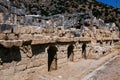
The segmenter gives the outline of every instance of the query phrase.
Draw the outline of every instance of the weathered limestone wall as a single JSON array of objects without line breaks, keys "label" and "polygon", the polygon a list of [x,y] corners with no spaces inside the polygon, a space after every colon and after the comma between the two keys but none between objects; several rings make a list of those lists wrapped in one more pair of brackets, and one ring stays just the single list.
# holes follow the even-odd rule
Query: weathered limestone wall
[{"label": "weathered limestone wall", "polygon": [[[51,29],[43,28],[36,26],[25,26],[19,25],[17,26],[5,24],[1,24],[0,27],[0,33],[1,37],[0,35],[0,40],[39,40],[40,38],[44,38],[50,36],[50,37],[53,36],[64,37],[71,38],[69,37],[74,37],[76,36],[72,33],[75,33],[76,29],[75,28],[66,30],[59,30],[56,28]],[[116,28],[116,30],[109,31],[111,30],[107,30],[104,28],[100,29],[95,29],[95,30],[91,32],[91,30],[88,30],[90,29],[84,31],[84,33],[81,33],[80,36],[81,38],[81,35],[84,35],[84,37],[94,37],[98,39],[107,38],[114,38],[112,39],[117,38],[119,38],[119,32]]]},{"label": "weathered limestone wall", "polygon": [[[73,48],[73,54],[74,52],[73,58],[73,62],[76,61],[80,60],[82,57],[82,46],[84,42],[70,42],[68,43],[60,43],[46,44],[30,45],[24,45],[20,47],[18,47],[6,48],[1,45],[0,48],[0,75],[3,76],[11,75],[17,72],[23,71],[27,69],[35,68],[36,67],[40,67],[41,69],[41,71],[48,71],[48,49],[51,45],[56,47],[57,49],[57,69],[58,69],[68,64],[66,63],[70,61],[71,61],[68,57],[68,51],[69,53],[68,48],[71,45],[75,46]],[[106,55],[111,52],[110,51],[112,46],[110,44],[106,44],[106,40],[105,42],[104,40],[104,44],[100,45],[102,44],[98,41],[99,42],[94,45],[90,42],[86,42],[86,52],[87,58],[95,58],[97,59],[101,57],[102,56]],[[112,41],[107,41],[107,42],[111,42]],[[116,42],[118,41],[113,41]],[[97,47],[98,46],[100,47]],[[108,46],[110,47],[107,47]],[[102,49],[104,50],[101,50]]]},{"label": "weathered limestone wall", "polygon": [[75,61],[79,60],[82,56],[82,43],[78,42],[76,42],[74,46],[75,47],[74,50],[74,59]]},{"label": "weathered limestone wall", "polygon": [[43,66],[47,68],[47,59],[48,55],[45,50],[46,49],[46,45],[36,45],[32,46],[30,45],[26,45],[28,46],[23,46],[19,48],[14,47],[12,48],[5,48],[1,46],[0,51],[0,57],[1,61],[0,64],[1,62],[0,67],[0,74],[3,75],[9,75],[13,74],[17,72],[23,71],[27,69],[34,68],[32,67],[37,67],[41,66],[42,69]]},{"label": "weathered limestone wall", "polygon": [[67,49],[69,45],[69,43],[60,43],[56,45],[58,49],[57,54],[58,67],[59,68],[63,66],[64,65],[66,65],[67,61]]},{"label": "weathered limestone wall", "polygon": [[[23,45],[22,47],[18,47],[6,48],[2,46],[1,45],[0,52],[0,60],[1,58],[0,62],[1,60],[0,65],[0,74],[6,76],[6,75],[10,75],[15,73],[17,72],[24,71],[24,70],[36,67],[41,67],[41,70],[48,71],[48,53],[47,51],[49,47],[51,44],[45,44],[43,45]],[[58,50],[57,53],[57,67],[59,68],[66,64],[68,60],[67,55],[68,55],[67,53],[68,49],[67,49],[70,43],[59,43],[55,44],[52,44],[52,45],[56,46]]]},{"label": "weathered limestone wall", "polygon": [[103,56],[104,56],[111,52],[110,51],[114,45],[114,43],[115,43],[119,41],[119,37],[117,32],[116,34],[116,30],[110,31],[102,29],[96,29],[96,35],[94,31],[86,30],[78,36],[77,37],[72,33],[77,29],[58,30],[60,29],[47,29],[34,26],[26,26],[28,27],[23,26],[19,26],[7,25],[3,24],[0,28],[0,75],[7,76],[18,72],[37,67],[41,68],[41,71],[49,71],[58,69],[68,64],[67,63],[67,62],[72,61],[77,61],[85,57],[82,55],[83,49],[83,44],[85,44],[85,50],[87,58],[91,58],[98,59]]}]

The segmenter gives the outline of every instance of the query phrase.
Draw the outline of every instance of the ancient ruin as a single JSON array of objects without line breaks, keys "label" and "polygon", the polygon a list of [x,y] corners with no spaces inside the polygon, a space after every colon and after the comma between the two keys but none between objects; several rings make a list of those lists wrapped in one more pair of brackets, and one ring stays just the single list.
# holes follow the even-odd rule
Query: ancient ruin
[{"label": "ancient ruin", "polygon": [[120,42],[120,32],[116,24],[114,23],[105,23],[103,19],[97,18],[93,15],[91,11],[85,13],[63,14],[59,14],[47,17],[45,17],[38,15],[21,15],[13,13],[10,14],[7,20],[4,20],[6,16],[4,12],[0,12],[0,77],[1,75],[0,80],[2,80],[3,76],[6,76],[13,75],[20,72],[37,67],[39,67],[42,71],[49,72],[53,71],[58,70],[64,66],[67,65],[68,62],[72,62],[80,60],[81,58],[86,59],[98,59],[109,54],[111,54],[111,50],[116,47],[118,42]]}]

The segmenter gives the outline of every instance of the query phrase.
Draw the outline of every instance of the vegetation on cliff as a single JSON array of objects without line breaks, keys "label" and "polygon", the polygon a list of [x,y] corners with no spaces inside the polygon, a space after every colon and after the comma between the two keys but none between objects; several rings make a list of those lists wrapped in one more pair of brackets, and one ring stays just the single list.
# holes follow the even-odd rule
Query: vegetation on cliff
[{"label": "vegetation on cliff", "polygon": [[[44,16],[49,16],[57,14],[70,13],[81,12],[81,11],[83,12],[87,10],[90,10],[94,13],[92,14],[98,18],[102,18],[101,19],[105,20],[105,22],[115,22],[119,27],[120,25],[120,9],[116,8],[111,7],[113,6],[108,6],[98,2],[96,0],[8,0],[9,1],[10,1],[11,4],[9,5],[16,7],[16,8],[25,9],[27,15],[28,14],[34,14],[34,15],[38,14]],[[1,5],[4,6],[5,6],[5,4],[3,5],[3,4],[6,0],[1,0],[3,1],[0,1],[0,5]],[[8,9],[10,8],[6,6]],[[2,2],[3,2],[2,4],[1,3]]]}]

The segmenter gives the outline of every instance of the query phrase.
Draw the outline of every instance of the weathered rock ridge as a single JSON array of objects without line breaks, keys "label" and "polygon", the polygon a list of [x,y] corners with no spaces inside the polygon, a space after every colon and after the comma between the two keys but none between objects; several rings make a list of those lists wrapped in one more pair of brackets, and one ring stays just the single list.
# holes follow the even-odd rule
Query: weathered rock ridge
[{"label": "weathered rock ridge", "polygon": [[[80,11],[85,12],[87,10],[91,10],[93,13],[93,15],[104,20],[106,21],[104,22],[115,22],[119,27],[120,25],[120,9],[117,9],[110,6],[105,5],[96,1],[97,0],[71,0],[73,1],[69,0],[58,0],[60,1],[52,0],[10,0],[10,3],[5,0],[1,0],[3,1],[0,1],[0,5],[1,7],[2,5],[2,9],[1,9],[0,9],[2,12],[4,7],[5,8],[4,10],[8,11],[9,13],[9,11],[14,9],[20,9],[18,10],[17,10],[17,14],[24,14],[25,11],[25,14],[36,14],[48,16],[57,14],[68,13],[82,12]],[[10,11],[14,13],[16,12],[14,11]],[[9,7],[11,6],[15,8],[13,8]],[[23,13],[20,13],[21,12]]]}]

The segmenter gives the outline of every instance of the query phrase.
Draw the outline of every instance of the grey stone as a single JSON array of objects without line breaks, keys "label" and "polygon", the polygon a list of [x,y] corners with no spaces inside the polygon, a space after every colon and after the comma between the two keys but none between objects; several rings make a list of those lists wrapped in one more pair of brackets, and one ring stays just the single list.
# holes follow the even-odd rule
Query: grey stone
[{"label": "grey stone", "polygon": [[0,28],[1,32],[4,33],[12,33],[12,28],[14,27],[8,24],[2,24]]}]

